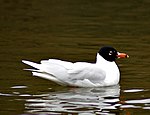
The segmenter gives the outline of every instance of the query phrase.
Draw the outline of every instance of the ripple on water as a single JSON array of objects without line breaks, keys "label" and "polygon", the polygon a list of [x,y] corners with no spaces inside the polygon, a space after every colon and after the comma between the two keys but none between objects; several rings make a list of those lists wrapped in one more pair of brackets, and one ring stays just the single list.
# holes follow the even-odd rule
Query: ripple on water
[{"label": "ripple on water", "polygon": [[[94,114],[111,114],[111,111],[121,109],[119,110],[126,109],[150,109],[150,99],[147,98],[143,99],[129,99],[125,101],[122,100],[118,97],[120,97],[120,89],[119,87],[111,88],[110,87],[108,88],[83,88],[75,88],[68,91],[56,92],[50,93],[46,95],[41,96],[41,97],[36,95],[36,98],[28,99],[27,98],[25,106],[28,113],[29,112],[58,112],[60,113],[65,112],[69,113]],[[132,89],[130,90],[125,90],[123,91],[125,94],[128,93],[134,94],[138,92],[144,92],[148,90],[138,89]]]},{"label": "ripple on water", "polygon": [[[10,88],[17,90],[9,94],[10,93],[0,93],[0,96],[5,97],[15,97],[15,101],[21,99],[25,100],[25,109],[27,113],[53,113],[57,114],[62,113],[79,113],[84,115],[85,114],[114,114],[114,111],[121,111],[124,109],[137,109],[150,110],[150,99],[145,97],[146,98],[141,98],[140,96],[141,92],[142,94],[149,91],[148,90],[138,89],[133,89],[125,90],[121,91],[124,93],[120,94],[120,86],[111,87],[99,88],[74,88],[68,89],[64,91],[49,92],[41,94],[34,94],[22,93],[20,92],[20,88],[25,88],[27,87],[14,86]],[[137,99],[138,95],[134,100],[132,95],[136,95],[134,94],[139,94],[139,99],[138,97]],[[124,97],[125,98],[120,98],[120,97]]]},{"label": "ripple on water", "polygon": [[19,85],[17,86],[13,86],[10,88],[15,89],[20,89],[27,88],[27,86],[23,86]]}]

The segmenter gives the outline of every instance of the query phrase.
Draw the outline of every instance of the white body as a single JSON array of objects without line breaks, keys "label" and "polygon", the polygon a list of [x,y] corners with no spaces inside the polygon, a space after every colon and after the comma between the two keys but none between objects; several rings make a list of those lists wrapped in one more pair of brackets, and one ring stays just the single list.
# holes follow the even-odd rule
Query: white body
[{"label": "white body", "polygon": [[37,69],[29,69],[27,70],[31,70],[34,76],[36,76],[44,78],[55,82],[59,84],[68,86],[87,87],[96,87],[109,86],[118,84],[120,76],[120,73],[118,68],[115,62],[111,62],[107,61],[102,57],[98,54],[97,55],[97,59],[96,63],[91,64],[93,63],[79,62],[73,63],[71,62],[63,61],[55,59],[43,60],[42,59],[41,64],[37,64],[29,61],[24,61],[22,62],[33,67]]}]

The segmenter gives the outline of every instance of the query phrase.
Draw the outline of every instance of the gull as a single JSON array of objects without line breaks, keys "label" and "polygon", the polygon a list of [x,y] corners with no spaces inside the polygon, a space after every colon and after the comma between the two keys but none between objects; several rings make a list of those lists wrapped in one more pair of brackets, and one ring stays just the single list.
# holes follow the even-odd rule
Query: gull
[{"label": "gull", "polygon": [[64,61],[56,59],[41,60],[39,64],[34,62],[23,60],[21,61],[24,63],[34,68],[32,69],[24,69],[32,72],[33,76],[37,76],[43,78],[57,83],[58,84],[66,86],[81,87],[100,87],[117,85],[119,83],[120,77],[120,72],[118,67],[115,61],[116,61],[117,58],[128,58],[129,56],[125,53],[120,53],[114,48],[110,46],[104,46],[97,52],[96,61],[95,63],[81,62],[77,62],[73,63],[73,62]]}]

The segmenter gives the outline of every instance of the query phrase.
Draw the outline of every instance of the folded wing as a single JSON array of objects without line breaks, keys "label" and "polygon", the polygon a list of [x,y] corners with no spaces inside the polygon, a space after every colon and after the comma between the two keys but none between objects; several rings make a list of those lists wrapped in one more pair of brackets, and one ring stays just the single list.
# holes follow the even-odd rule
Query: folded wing
[{"label": "folded wing", "polygon": [[83,87],[92,87],[103,86],[103,82],[106,76],[106,73],[95,64],[93,64],[82,62],[73,63],[59,60],[54,59],[50,59],[48,60],[43,60],[42,59],[41,64],[37,64],[33,62],[23,60],[23,64],[24,63],[31,66],[35,68],[36,69],[30,69],[32,72],[34,76],[38,76],[55,82],[62,85],[76,86]]},{"label": "folded wing", "polygon": [[106,76],[106,73],[95,64],[86,63],[82,62],[76,62],[78,63],[74,63],[74,65],[72,69],[68,70],[69,77],[70,81],[72,81],[73,82],[74,80],[74,85],[86,87],[92,87],[103,86],[104,83],[103,82]]}]

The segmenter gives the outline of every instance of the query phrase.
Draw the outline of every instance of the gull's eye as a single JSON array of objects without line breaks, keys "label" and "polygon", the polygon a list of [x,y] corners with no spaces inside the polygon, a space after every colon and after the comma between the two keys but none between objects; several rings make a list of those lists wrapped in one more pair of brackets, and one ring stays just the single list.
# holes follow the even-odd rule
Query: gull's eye
[{"label": "gull's eye", "polygon": [[109,55],[112,55],[114,53],[111,51],[110,50]]}]

